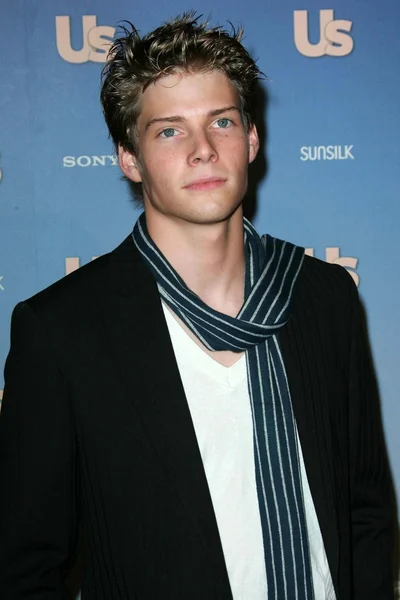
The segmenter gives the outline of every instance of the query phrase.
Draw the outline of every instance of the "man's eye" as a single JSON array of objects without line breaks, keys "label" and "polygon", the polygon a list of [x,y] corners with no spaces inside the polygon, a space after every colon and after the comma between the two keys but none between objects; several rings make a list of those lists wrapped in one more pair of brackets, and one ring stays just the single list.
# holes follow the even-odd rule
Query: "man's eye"
[{"label": "man's eye", "polygon": [[176,130],[173,128],[165,128],[160,134],[161,137],[169,138],[175,136]]},{"label": "man's eye", "polygon": [[226,128],[230,126],[232,123],[232,121],[230,119],[226,118],[221,118],[216,121],[218,127],[222,128]]}]

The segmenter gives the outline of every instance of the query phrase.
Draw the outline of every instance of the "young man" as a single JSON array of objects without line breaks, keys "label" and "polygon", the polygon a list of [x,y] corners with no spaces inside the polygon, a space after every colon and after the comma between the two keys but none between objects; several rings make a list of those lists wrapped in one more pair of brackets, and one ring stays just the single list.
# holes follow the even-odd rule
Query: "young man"
[{"label": "young man", "polygon": [[242,202],[247,186],[247,165],[255,159],[259,145],[251,104],[259,70],[240,42],[240,35],[210,28],[187,14],[141,38],[134,30],[115,42],[106,67],[102,95],[104,113],[125,177],[142,186],[144,213],[120,247],[16,307],[12,322],[11,347],[5,370],[5,391],[0,422],[0,598],[64,599],[63,579],[76,547],[78,526],[82,524],[86,549],[83,599],[282,600],[388,600],[393,594],[391,575],[391,515],[388,468],[378,426],[376,400],[356,289],[345,270],[304,256],[303,249],[257,233],[243,217]]}]

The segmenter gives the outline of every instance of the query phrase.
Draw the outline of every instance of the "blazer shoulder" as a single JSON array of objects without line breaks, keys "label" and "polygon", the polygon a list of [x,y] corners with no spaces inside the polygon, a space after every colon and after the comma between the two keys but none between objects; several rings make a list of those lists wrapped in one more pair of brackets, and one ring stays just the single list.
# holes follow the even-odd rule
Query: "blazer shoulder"
[{"label": "blazer shoulder", "polygon": [[60,311],[64,313],[70,308],[74,307],[82,310],[92,307],[99,295],[105,293],[108,286],[111,267],[112,263],[119,260],[123,260],[127,249],[130,245],[128,236],[117,248],[99,257],[60,279],[24,301],[38,316]]},{"label": "blazer shoulder", "polygon": [[295,340],[299,343],[311,362],[317,362],[322,359],[332,365],[339,365],[342,369],[349,358],[354,323],[354,319],[358,318],[359,308],[358,292],[354,280],[344,267],[326,263],[318,259],[306,256],[304,261],[294,290],[291,319],[291,324],[288,330]]},{"label": "blazer shoulder", "polygon": [[342,266],[328,263],[316,258],[306,255],[300,272],[298,285],[300,294],[305,298],[314,298],[321,302],[325,302],[328,304],[347,303],[353,299],[358,295],[356,284],[348,271]]},{"label": "blazer shoulder", "polygon": [[58,280],[24,301],[36,312],[40,312],[56,305],[64,305],[92,295],[99,291],[105,276],[110,257],[109,252]]},{"label": "blazer shoulder", "polygon": [[294,292],[293,301],[293,312],[302,320],[302,315],[311,314],[313,323],[325,327],[329,326],[334,334],[347,336],[354,316],[359,310],[360,305],[357,287],[349,272],[342,266],[328,263],[312,257],[305,256]]}]

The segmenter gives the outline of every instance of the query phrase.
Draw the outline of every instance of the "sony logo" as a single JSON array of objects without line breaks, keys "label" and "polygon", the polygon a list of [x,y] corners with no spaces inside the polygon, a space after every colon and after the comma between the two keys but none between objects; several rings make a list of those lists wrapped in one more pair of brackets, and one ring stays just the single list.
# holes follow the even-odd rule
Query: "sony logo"
[{"label": "sony logo", "polygon": [[78,167],[84,168],[89,167],[96,167],[100,166],[105,167],[114,166],[118,166],[118,157],[115,155],[102,155],[96,156],[83,155],[79,156],[63,156],[63,167],[69,168]]}]

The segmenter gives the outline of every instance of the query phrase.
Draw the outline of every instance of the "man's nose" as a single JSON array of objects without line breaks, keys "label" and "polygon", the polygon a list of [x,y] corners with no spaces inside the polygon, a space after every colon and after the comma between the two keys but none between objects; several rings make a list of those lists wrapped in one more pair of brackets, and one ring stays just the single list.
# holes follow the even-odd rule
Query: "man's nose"
[{"label": "man's nose", "polygon": [[215,142],[210,134],[204,131],[199,131],[195,133],[194,132],[192,140],[193,145],[190,153],[188,157],[190,164],[195,164],[201,162],[208,162],[210,161],[215,162],[218,158],[218,154]]}]

